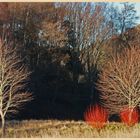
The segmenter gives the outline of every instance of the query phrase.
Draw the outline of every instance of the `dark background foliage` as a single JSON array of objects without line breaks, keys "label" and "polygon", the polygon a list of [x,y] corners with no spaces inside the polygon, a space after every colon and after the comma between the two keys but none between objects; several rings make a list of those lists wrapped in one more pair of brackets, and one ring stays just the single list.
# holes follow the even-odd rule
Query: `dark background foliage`
[{"label": "dark background foliage", "polygon": [[19,113],[16,117],[18,119],[47,119],[51,118],[60,119],[83,119],[83,114],[86,108],[91,104],[100,103],[100,94],[96,87],[96,83],[99,79],[98,75],[104,69],[102,69],[108,59],[110,59],[110,54],[120,52],[123,48],[128,47],[132,44],[139,44],[139,26],[135,27],[137,18],[134,4],[124,3],[121,11],[111,3],[0,3],[0,32],[1,36],[7,36],[19,50],[21,57],[24,58],[26,65],[32,72],[27,88],[34,95],[34,100],[24,106],[24,110]]}]

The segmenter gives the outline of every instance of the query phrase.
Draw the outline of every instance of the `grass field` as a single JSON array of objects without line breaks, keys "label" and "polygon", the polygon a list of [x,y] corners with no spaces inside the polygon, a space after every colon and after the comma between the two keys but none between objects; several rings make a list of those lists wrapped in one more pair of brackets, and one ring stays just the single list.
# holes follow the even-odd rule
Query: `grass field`
[{"label": "grass field", "polygon": [[[109,123],[103,128],[99,130],[95,129],[88,125],[83,121],[68,121],[48,120],[31,120],[25,121],[27,120],[23,121],[11,121],[7,122],[6,135],[7,138],[33,138],[38,137],[43,138],[52,137],[56,138],[55,137],[75,138],[77,137],[90,138],[88,137],[102,138],[106,137],[107,138],[118,138],[122,137],[137,138],[139,137],[140,139],[140,124],[136,124],[135,126],[131,127],[129,127],[121,123],[117,123],[113,122]],[[1,134],[1,129],[0,132]]]}]

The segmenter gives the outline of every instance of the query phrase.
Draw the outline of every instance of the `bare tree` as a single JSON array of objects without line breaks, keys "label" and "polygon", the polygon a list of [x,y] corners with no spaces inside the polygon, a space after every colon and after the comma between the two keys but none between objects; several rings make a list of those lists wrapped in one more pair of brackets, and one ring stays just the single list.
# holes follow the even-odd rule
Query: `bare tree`
[{"label": "bare tree", "polygon": [[[80,59],[82,64],[83,64],[85,71],[85,77],[87,80],[89,88],[91,92],[91,100],[93,100],[98,94],[96,95],[95,83],[98,78],[98,74],[101,70],[102,69],[102,65],[104,65],[106,58],[106,57],[103,45],[105,44],[106,39],[108,39],[110,35],[110,26],[107,20],[106,19],[105,14],[104,10],[105,11],[107,5],[105,4],[99,4],[95,5],[94,9],[92,8],[93,7],[88,5],[86,6],[87,11],[85,16],[82,16],[87,19],[83,19],[84,21],[83,29],[82,33],[83,37],[82,47],[80,53]],[[94,10],[92,17],[91,14],[90,14],[92,10]]]},{"label": "bare tree", "polygon": [[134,109],[136,107],[140,105],[140,48],[138,47],[132,47],[130,48],[125,48],[122,52],[121,54],[118,54],[114,57],[113,55],[112,59],[108,60],[108,62],[105,66],[104,70],[103,71],[100,75],[100,79],[97,84],[98,88],[101,92],[101,99],[103,99],[103,103],[105,106],[108,109],[111,114],[115,113],[119,113],[121,109],[130,108]]},{"label": "bare tree", "polygon": [[3,40],[0,40],[0,115],[2,123],[2,137],[4,137],[5,133],[5,120],[6,116],[14,113],[17,113],[20,108],[22,107],[23,103],[24,103],[32,99],[31,94],[25,91],[24,89],[26,85],[26,81],[29,75],[30,74],[22,63],[22,61],[17,53],[17,52],[16,48],[13,48],[11,44]]},{"label": "bare tree", "polygon": [[120,3],[122,4],[122,8],[118,14],[117,21],[118,19],[119,23],[118,26],[121,34],[125,32],[126,32],[126,30],[135,26],[136,25],[136,21],[137,21],[139,17],[137,16],[136,15],[135,5],[133,4],[128,3],[130,2],[123,2],[125,3]]}]

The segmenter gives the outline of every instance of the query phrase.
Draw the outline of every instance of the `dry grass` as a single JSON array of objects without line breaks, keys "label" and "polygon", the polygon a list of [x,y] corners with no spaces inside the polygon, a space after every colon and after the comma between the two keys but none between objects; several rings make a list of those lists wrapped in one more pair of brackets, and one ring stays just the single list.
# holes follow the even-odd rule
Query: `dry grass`
[{"label": "dry grass", "polygon": [[[27,121],[11,121],[7,122],[7,128],[6,137],[11,138],[33,138],[37,137],[41,138],[54,137],[67,137],[72,138],[81,137],[85,138],[92,137],[100,138],[107,137],[119,138],[120,137],[127,137],[136,138],[140,137],[140,124],[138,124],[132,127],[128,127],[121,123],[109,123],[103,128],[99,131],[97,129],[93,128],[82,121],[68,121],[48,120],[29,120]],[[1,134],[1,129],[0,132]]]}]

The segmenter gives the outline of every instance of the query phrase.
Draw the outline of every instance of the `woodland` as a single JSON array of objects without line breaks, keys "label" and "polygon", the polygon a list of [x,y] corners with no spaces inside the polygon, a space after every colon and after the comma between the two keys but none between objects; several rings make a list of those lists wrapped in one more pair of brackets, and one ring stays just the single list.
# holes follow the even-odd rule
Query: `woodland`
[{"label": "woodland", "polygon": [[[79,3],[74,2],[74,3],[69,2],[65,3],[59,2],[53,3],[49,2],[43,3],[6,3],[0,3],[0,53],[0,87],[0,103],[6,102],[7,108],[11,101],[5,102],[13,96],[13,104],[11,111],[13,114],[15,107],[19,106],[20,110],[16,115],[12,115],[6,119],[11,119],[13,118],[18,120],[29,119],[39,119],[78,120],[83,120],[86,109],[92,105],[100,105],[107,109],[109,113],[109,121],[118,121],[120,120],[118,115],[121,109],[129,107],[134,109],[139,107],[140,97],[140,25],[136,22],[139,18],[135,9],[135,5],[127,2],[121,4],[121,8],[110,2],[103,2],[89,3],[85,2]],[[14,82],[8,83],[4,88],[4,92],[2,95],[2,76],[3,64],[4,57],[8,68],[7,71],[11,77],[14,75]],[[24,75],[21,67],[17,62],[21,62],[15,55],[11,55],[11,49],[2,49],[2,44],[9,46],[13,46],[13,49],[17,51],[19,58],[22,59],[22,64],[29,71],[28,81],[26,85],[21,84],[22,80],[26,80],[28,74]],[[29,95],[19,94],[14,97],[10,88],[13,86],[13,92],[17,93],[23,85],[25,90],[30,93]],[[20,107],[20,97],[25,97],[27,98],[22,102],[30,100],[22,107]],[[15,88],[16,82],[21,83]],[[11,91],[11,95],[7,96],[9,90]],[[0,104],[0,113],[3,108]],[[2,97],[5,93],[5,97],[2,101]],[[14,71],[15,65],[18,70]]]}]

